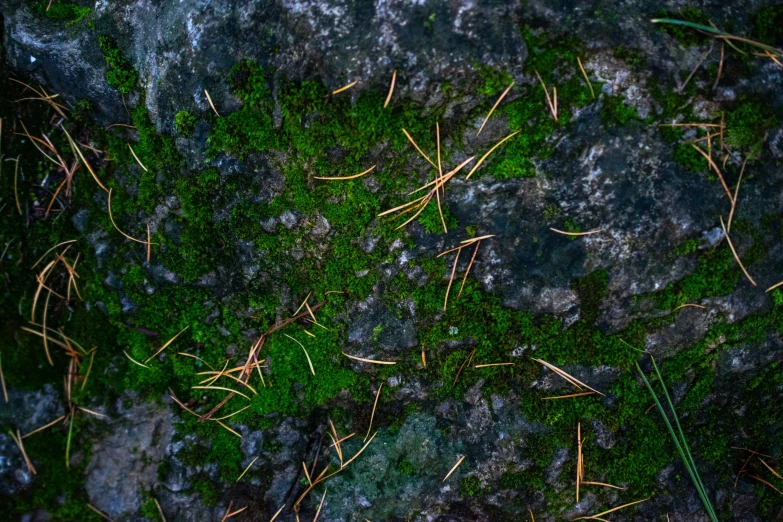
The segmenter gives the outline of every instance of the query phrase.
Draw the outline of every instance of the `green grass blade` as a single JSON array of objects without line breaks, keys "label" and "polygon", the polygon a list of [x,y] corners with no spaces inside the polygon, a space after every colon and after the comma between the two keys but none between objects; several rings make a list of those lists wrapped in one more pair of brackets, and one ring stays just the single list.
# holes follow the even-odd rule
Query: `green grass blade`
[{"label": "green grass blade", "polygon": [[[706,490],[698,472],[698,469],[691,453],[677,414],[660,371],[655,361],[654,357],[651,356],[652,364],[662,386],[667,401],[679,433],[681,443],[684,449],[690,463],[694,471],[695,476],[698,481],[697,488],[703,492],[703,496],[709,500]],[[715,520],[714,512],[711,503],[705,505],[712,520]]]},{"label": "green grass blade", "polygon": [[74,415],[71,411],[71,416],[70,423],[67,440],[65,459],[66,467],[70,468],[69,461],[70,450],[72,437],[73,419]]},{"label": "green grass blade", "polygon": [[701,24],[682,20],[666,18],[661,18],[659,19],[652,19],[651,22],[654,23],[674,25],[679,25],[723,36],[728,36],[728,33],[725,33],[713,27],[708,26]]},{"label": "green grass blade", "polygon": [[698,472],[688,459],[682,446],[670,422],[656,393],[652,387],[649,381],[637,362],[636,367],[652,397],[660,413],[663,418],[672,439],[690,476],[700,498],[710,518],[713,522],[717,522],[717,518],[714,513],[710,500],[701,486],[700,479],[697,479]]}]

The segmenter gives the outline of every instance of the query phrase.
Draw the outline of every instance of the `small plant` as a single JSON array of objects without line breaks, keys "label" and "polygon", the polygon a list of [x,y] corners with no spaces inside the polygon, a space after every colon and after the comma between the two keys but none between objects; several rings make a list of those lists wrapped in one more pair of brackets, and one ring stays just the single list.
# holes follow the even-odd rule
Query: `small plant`
[{"label": "small plant", "polygon": [[669,395],[661,374],[653,357],[651,357],[652,364],[663,389],[668,404],[677,427],[677,432],[676,434],[663,407],[655,391],[637,362],[636,367],[650,392],[660,413],[664,420],[673,441],[679,453],[711,521],[715,522],[719,521],[699,474],[698,469],[692,456],[673,404]]},{"label": "small plant", "polygon": [[109,69],[107,72],[107,80],[109,84],[118,89],[121,94],[128,94],[135,88],[138,78],[138,73],[121,53],[116,44],[109,36],[103,35],[99,37],[99,47],[103,54]]}]

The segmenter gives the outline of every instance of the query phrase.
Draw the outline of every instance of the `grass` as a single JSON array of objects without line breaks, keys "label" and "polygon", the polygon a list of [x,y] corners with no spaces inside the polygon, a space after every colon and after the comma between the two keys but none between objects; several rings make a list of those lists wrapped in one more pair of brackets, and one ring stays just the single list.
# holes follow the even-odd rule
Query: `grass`
[{"label": "grass", "polygon": [[663,389],[666,400],[677,428],[677,433],[673,428],[668,416],[661,403],[657,394],[637,362],[637,369],[655,402],[659,412],[663,418],[670,436],[675,445],[702,502],[705,509],[711,521],[717,522],[718,519],[711,501],[702,481],[697,467],[692,455],[684,433],[660,371],[653,357],[651,357],[652,364],[658,379]]}]

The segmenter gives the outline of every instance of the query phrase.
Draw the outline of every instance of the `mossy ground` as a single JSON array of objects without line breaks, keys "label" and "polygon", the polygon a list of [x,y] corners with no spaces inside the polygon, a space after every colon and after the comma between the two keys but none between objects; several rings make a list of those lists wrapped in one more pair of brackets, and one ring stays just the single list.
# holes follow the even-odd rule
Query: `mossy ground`
[{"label": "mossy ground", "polygon": [[[425,151],[435,150],[433,127],[443,114],[403,101],[384,111],[380,94],[364,93],[352,103],[349,96],[330,96],[320,81],[282,84],[278,92],[281,123],[275,124],[269,74],[251,62],[241,62],[231,71],[229,82],[243,107],[228,115],[178,113],[175,123],[179,135],[188,136],[200,120],[210,126],[207,156],[215,161],[230,155],[254,175],[233,176],[214,167],[197,172],[187,171],[171,137],[156,133],[142,102],[130,113],[137,133],[101,131],[79,117],[65,124],[106,151],[112,163],[92,157],[101,179],[114,193],[112,208],[119,225],[132,236],[143,237],[145,222],[167,196],[176,196],[178,207],[167,225],[178,233],[155,232],[152,264],[145,263],[145,246],[124,241],[107,218],[106,201],[86,172],[78,172],[70,206],[59,219],[42,219],[31,202],[48,199],[34,184],[50,171],[31,146],[15,138],[5,140],[3,153],[22,157],[19,193],[25,212],[16,212],[13,184],[0,183],[0,197],[12,210],[0,225],[0,248],[13,241],[2,263],[2,362],[9,385],[22,390],[60,382],[66,356],[55,352],[55,366],[47,365],[39,338],[23,333],[35,286],[31,263],[53,244],[79,236],[70,219],[78,209],[88,209],[91,228],[105,230],[112,256],[100,258],[86,239],[80,238],[74,250],[80,252],[80,287],[88,304],[57,301],[49,311],[49,324],[60,327],[85,346],[98,346],[89,385],[73,394],[75,404],[107,406],[128,388],[155,402],[170,389],[195,407],[218,402],[223,393],[193,390],[205,368],[196,360],[173,355],[182,349],[218,367],[228,358],[238,361],[252,340],[245,332],[261,332],[292,311],[310,291],[318,301],[335,289],[317,317],[330,328],[311,339],[295,327],[285,331],[305,344],[317,374],[312,375],[300,347],[279,332],[268,339],[262,353],[273,368],[248,402],[238,396],[225,405],[226,412],[250,405],[232,421],[261,429],[283,416],[305,416],[346,390],[359,404],[371,401],[370,374],[354,372],[339,351],[346,341],[345,315],[351,301],[362,299],[381,286],[390,306],[410,298],[416,305],[420,342],[431,348],[424,380],[438,398],[460,397],[481,378],[486,396],[530,389],[542,368],[525,356],[513,367],[478,369],[466,367],[452,385],[470,351],[478,363],[500,362],[519,346],[535,347],[535,356],[558,365],[612,366],[621,372],[609,391],[611,403],[592,396],[568,401],[541,401],[544,392],[525,391],[519,406],[527,419],[548,426],[547,435],[527,437],[526,451],[535,464],[529,471],[509,470],[496,487],[544,491],[556,509],[560,495],[544,481],[543,472],[557,447],[572,448],[576,422],[600,421],[618,437],[613,450],[589,449],[586,466],[607,482],[627,484],[629,496],[656,493],[655,474],[671,461],[672,447],[658,418],[645,412],[651,403],[633,368],[647,333],[660,327],[661,321],[635,321],[622,333],[607,335],[596,325],[606,293],[606,272],[597,271],[572,283],[581,305],[581,319],[566,329],[560,319],[505,308],[497,296],[482,291],[478,282],[469,278],[463,294],[442,313],[446,267],[444,259],[415,258],[430,280],[421,287],[402,274],[386,282],[378,269],[394,261],[388,250],[395,240],[412,241],[392,220],[377,220],[377,214],[404,201],[398,195],[429,178],[410,174],[409,145],[399,129],[406,128]],[[712,365],[725,349],[765,341],[766,332],[783,332],[783,296],[775,291],[772,311],[732,324],[716,323],[703,339],[662,363],[669,386],[685,382],[689,389],[678,406],[698,462],[720,477],[732,473],[728,436],[742,429],[753,447],[770,447],[776,435],[766,422],[783,414],[779,402],[766,400],[783,381],[783,367],[769,364],[743,391],[753,414],[741,418],[721,413],[720,437],[710,427],[719,412],[701,406],[715,379]],[[524,30],[530,50],[529,70],[537,69],[548,86],[558,77],[561,111],[558,123],[548,115],[540,86],[520,89],[520,96],[497,110],[512,129],[528,129],[489,161],[479,174],[503,178],[535,175],[535,161],[549,155],[548,136],[569,124],[572,108],[595,103],[576,66],[577,46],[571,41],[552,41]],[[64,430],[58,427],[31,438],[26,447],[43,471],[33,487],[13,500],[14,514],[44,506],[59,520],[98,520],[86,507],[82,466],[64,469]],[[729,294],[742,279],[727,246],[697,254],[690,243],[674,254],[699,256],[694,273],[647,298],[664,310],[701,298]],[[200,423],[184,414],[176,429],[211,443],[185,449],[183,462],[218,462],[222,480],[233,481],[242,470],[238,438],[214,424]],[[135,90],[138,76],[109,38],[99,40],[110,69],[108,82],[124,94]],[[772,123],[740,104],[733,114],[737,145],[753,149]],[[267,280],[243,280],[234,248],[238,241],[249,241],[261,254],[257,271],[270,275]],[[602,97],[604,123],[622,126],[639,117],[618,98]],[[418,347],[394,368],[376,370],[373,379],[420,371]],[[375,162],[384,166],[373,174],[377,187],[361,179],[338,183],[312,180],[312,176],[346,176],[362,171]],[[510,80],[500,72],[482,72],[488,107]],[[234,287],[228,293],[196,284],[203,276],[229,269]],[[752,264],[770,246],[739,221],[735,232],[753,242],[745,263]],[[45,106],[21,109],[2,105],[4,116],[21,110],[39,133],[50,116]],[[261,223],[290,210],[301,218],[298,226],[269,233]],[[142,362],[185,326],[189,330],[146,369],[128,362],[121,351]],[[206,478],[193,484],[207,504],[217,503],[220,492]],[[258,187],[278,170],[285,187],[270,199]],[[87,421],[77,416],[73,440],[89,454]],[[332,227],[328,242],[311,235],[316,212]],[[171,270],[182,278],[183,284],[164,284],[155,278],[153,266]],[[486,491],[470,476],[459,483],[465,497],[479,497]],[[419,219],[427,234],[439,233],[439,217],[431,211]],[[408,404],[399,418],[379,427],[394,431],[419,405]],[[471,224],[458,222],[445,210],[451,228],[464,228],[466,237],[482,233]],[[358,241],[370,232],[379,238],[376,248],[367,253]],[[766,510],[777,504],[767,489],[758,489]],[[127,149],[128,140],[149,171],[141,171]],[[441,132],[456,136],[462,128],[446,121]],[[407,461],[396,465],[403,475],[415,472]],[[55,145],[67,149],[62,135],[51,132]],[[282,288],[291,296],[290,305],[280,306]],[[665,116],[676,106],[662,95]],[[111,288],[104,283],[109,272],[119,281]],[[293,248],[303,253],[299,260],[292,257]],[[134,312],[122,311],[132,301]],[[458,349],[444,348],[459,340]]]}]

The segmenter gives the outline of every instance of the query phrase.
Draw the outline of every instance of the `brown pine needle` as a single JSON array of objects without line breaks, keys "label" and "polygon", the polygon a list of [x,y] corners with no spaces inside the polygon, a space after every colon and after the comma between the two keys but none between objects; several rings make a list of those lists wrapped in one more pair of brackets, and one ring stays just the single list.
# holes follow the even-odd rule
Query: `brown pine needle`
[{"label": "brown pine needle", "polygon": [[171,389],[169,389],[170,391],[170,397],[181,407],[186,411],[197,417],[199,417],[199,415],[185,405],[176,397]]},{"label": "brown pine needle", "polygon": [[49,423],[34,430],[26,434],[21,437],[23,439],[28,437],[36,433],[44,430],[47,428],[52,426],[60,421],[65,418],[65,415],[62,415]]},{"label": "brown pine needle", "polygon": [[486,364],[474,365],[474,368],[479,369],[479,368],[483,368],[499,366],[513,366],[516,364],[511,362],[506,362],[504,363],[496,363]]},{"label": "brown pine needle", "polygon": [[76,406],[79,407],[77,408],[85,412],[99,417],[108,418],[106,415],[96,412],[80,406]]},{"label": "brown pine needle", "polygon": [[232,429],[225,424],[221,421],[217,420],[213,420],[216,422],[222,427],[239,438],[242,439],[242,435]]},{"label": "brown pine needle", "polygon": [[402,130],[407,138],[423,158],[430,163],[433,167],[437,168],[437,165],[422,151],[414,140],[407,131],[404,127]]},{"label": "brown pine needle", "polygon": [[580,481],[581,486],[582,485],[593,485],[612,488],[620,490],[624,490],[625,488],[605,483],[589,481],[583,481],[584,480]]},{"label": "brown pine needle", "polygon": [[[438,171],[436,179],[439,183],[443,176],[441,158],[440,134],[438,121],[436,123],[436,139],[437,149]],[[442,210],[441,193],[442,192],[445,198],[445,188],[443,184],[440,184],[441,189],[439,191],[436,187],[435,191],[437,202],[438,211],[445,234],[448,232]]]},{"label": "brown pine needle", "polygon": [[745,268],[740,259],[734,247],[728,234],[721,215],[720,215],[720,221],[725,235],[728,243],[735,259],[739,265],[745,275],[750,282],[754,286],[758,286],[757,285]]},{"label": "brown pine needle", "polygon": [[220,117],[220,115],[215,106],[212,100],[210,95],[206,89],[204,89],[204,92],[207,98],[209,104],[212,109],[216,115],[216,116]]},{"label": "brown pine needle", "polygon": [[[426,370],[427,364],[426,359],[425,348],[424,344],[422,344],[421,353],[421,358],[423,366]],[[782,285],[783,283],[783,282],[781,283]]]},{"label": "brown pine needle", "polygon": [[358,178],[363,176],[369,173],[375,169],[376,165],[373,165],[368,169],[358,174],[353,175],[349,176],[331,177],[315,177],[312,179],[325,180],[349,180]]},{"label": "brown pine needle", "polygon": [[215,390],[226,391],[235,394],[239,395],[245,398],[249,401],[252,400],[248,396],[238,391],[229,388],[217,386],[193,386],[192,389],[200,389]]},{"label": "brown pine needle", "polygon": [[570,236],[582,236],[594,234],[604,231],[604,229],[596,229],[584,232],[573,232],[565,231],[557,229],[550,227],[550,230],[557,233]]},{"label": "brown pine needle", "polygon": [[557,107],[557,100],[556,87],[553,87],[553,94],[551,98],[547,87],[537,70],[535,70],[535,73],[540,82],[543,89],[545,93],[547,103],[549,107],[555,122],[559,121],[558,120]]},{"label": "brown pine needle", "polygon": [[580,484],[582,477],[582,448],[581,427],[581,423],[578,423],[577,439],[578,451],[576,469],[576,501],[578,504],[579,500]]},{"label": "brown pine needle", "polygon": [[15,435],[10,429],[8,432],[9,433],[21,452],[27,468],[33,475],[37,474],[36,470],[28,456],[23,445],[22,438],[18,429]]},{"label": "brown pine needle", "polygon": [[577,57],[578,64],[585,80],[591,92],[592,98],[595,99],[595,92],[584,67],[581,61],[580,57]]},{"label": "brown pine needle", "polygon": [[149,369],[149,367],[144,364],[139,362],[134,359],[124,350],[123,351],[123,352],[128,359],[135,364],[144,368]]},{"label": "brown pine needle", "polygon": [[783,281],[781,281],[777,283],[769,287],[769,288],[765,290],[765,293],[767,293],[774,289],[775,289],[783,285]]},{"label": "brown pine needle", "polygon": [[749,477],[754,479],[768,486],[780,494],[783,495],[783,491],[782,491],[773,485],[769,482],[759,477],[752,475],[748,475]]},{"label": "brown pine needle", "polygon": [[397,362],[389,361],[385,361],[373,360],[359,357],[350,355],[344,352],[340,352],[345,356],[352,359],[362,362],[374,364],[389,365],[395,365]]},{"label": "brown pine needle", "polygon": [[458,299],[463,291],[463,290],[474,261],[476,257],[480,245],[480,241],[476,241],[476,246],[475,248],[467,269],[463,277],[460,289],[458,293]]},{"label": "brown pine needle", "polygon": [[109,191],[103,184],[97,176],[93,170],[91,166],[86,160],[83,155],[77,143],[72,139],[70,135],[67,131],[63,125],[61,127],[67,138],[73,150],[75,150],[82,162],[87,168],[96,182],[104,191],[109,192]]},{"label": "brown pine needle", "polygon": [[5,402],[8,403],[9,401],[6,385],[2,368],[2,364],[1,357],[0,358],[0,382],[2,385],[2,389]]},{"label": "brown pine needle", "polygon": [[603,516],[630,506],[644,502],[650,499],[648,498],[650,497],[637,501],[625,504],[611,509],[595,515],[580,517],[573,520],[597,519]]},{"label": "brown pine needle", "polygon": [[370,423],[369,424],[367,433],[364,439],[365,442],[370,434],[375,413],[383,384],[382,382],[379,386],[374,403],[371,415]]},{"label": "brown pine needle", "polygon": [[331,94],[334,95],[338,94],[347,90],[351,88],[356,85],[359,81],[355,81],[333,91]]},{"label": "brown pine needle", "polygon": [[147,224],[147,255],[146,260],[147,258],[147,263],[149,263],[151,259],[151,234],[149,222]]},{"label": "brown pine needle", "polygon": [[579,393],[573,393],[566,395],[556,395],[553,397],[541,397],[541,401],[549,401],[557,399],[569,399],[573,397],[582,397],[586,395],[595,395],[595,392],[581,392]]},{"label": "brown pine needle", "polygon": [[451,469],[444,478],[443,481],[444,482],[452,475],[455,470],[459,467],[466,457],[464,455],[462,456],[461,456],[457,462]]},{"label": "brown pine needle", "polygon": [[465,366],[469,364],[472,360],[475,354],[476,350],[475,348],[474,348],[465,360],[458,370],[457,374],[456,375],[452,386],[454,387],[455,386],[460,375]]},{"label": "brown pine needle", "polygon": [[137,163],[138,163],[145,172],[148,172],[148,170],[141,161],[138,157],[135,152],[132,148],[130,144],[131,143],[127,143],[128,147]]},{"label": "brown pine needle", "polygon": [[783,479],[783,476],[782,476],[765,462],[763,459],[759,458],[759,459],[762,463],[775,477],[779,479]]},{"label": "brown pine needle", "polygon": [[491,153],[506,141],[522,131],[515,131],[507,136],[501,140],[491,148],[490,148],[488,152],[484,154],[474,166],[471,170],[466,177],[466,180],[470,178],[473,174],[482,164]]},{"label": "brown pine needle", "polygon": [[333,442],[329,447],[334,447],[339,444],[340,445],[345,441],[349,439],[355,435],[355,433],[352,433],[348,435],[347,436]]},{"label": "brown pine needle", "polygon": [[153,359],[163,351],[184,332],[190,327],[188,325],[168,341],[154,354],[144,361],[145,364]]},{"label": "brown pine needle", "polygon": [[384,103],[383,108],[386,108],[390,102],[391,99],[393,94],[396,80],[397,71],[396,68],[393,72],[390,87],[386,98]]},{"label": "brown pine needle", "polygon": [[215,369],[210,365],[210,364],[200,357],[199,357],[195,355],[183,352],[177,352],[177,355],[180,355],[196,359],[203,363],[208,367],[213,370]]},{"label": "brown pine needle", "polygon": [[497,236],[494,234],[487,234],[489,235],[484,235],[477,237],[476,237],[461,241],[460,243],[464,245],[465,246],[467,246],[481,240],[491,238]]},{"label": "brown pine needle", "polygon": [[320,514],[325,498],[326,494],[328,490],[328,486],[324,491],[323,495],[318,507],[317,511],[313,520],[313,522],[317,522],[317,520]]},{"label": "brown pine needle", "polygon": [[22,212],[18,194],[18,172],[19,162],[20,156],[18,156],[15,163],[14,182],[14,193],[16,205],[18,212],[21,217]]},{"label": "brown pine needle", "polygon": [[533,360],[543,365],[579,389],[586,388],[602,396],[606,395],[594,389],[580,381],[564,371],[547,362],[540,359],[534,358],[530,358]]},{"label": "brown pine needle", "polygon": [[515,84],[514,80],[505,90],[504,90],[495,103],[483,121],[478,132],[477,131],[476,137],[478,137],[482,131],[485,125],[488,121],[496,108],[502,101],[511,89]]},{"label": "brown pine needle", "polygon": [[747,157],[743,162],[735,189],[734,195],[732,199],[732,203],[730,213],[727,222],[726,230],[730,233],[733,217],[735,211],[738,194],[744,171],[748,160]]},{"label": "brown pine needle", "polygon": [[343,463],[343,456],[342,449],[339,436],[334,425],[330,417],[329,422],[332,433],[327,433],[333,441],[333,445],[335,448],[342,467]]},{"label": "brown pine needle", "polygon": [[259,457],[258,455],[257,457],[253,459],[236,480],[235,482],[239,482],[241,479],[258,459]]},{"label": "brown pine needle", "polygon": [[706,309],[706,307],[702,305],[689,303],[684,304],[680,305],[673,309],[673,312],[686,307],[694,307],[702,309]]},{"label": "brown pine needle", "polygon": [[707,161],[709,165],[717,174],[723,188],[729,198],[730,202],[734,203],[733,202],[733,197],[731,193],[719,168],[710,155],[695,144],[691,144],[693,148],[699,152]]},{"label": "brown pine needle", "polygon": [[43,314],[42,319],[42,324],[43,342],[47,358],[51,366],[53,366],[53,363],[48,346],[48,337],[46,334],[47,329],[46,324],[47,318],[47,314],[49,302],[52,292],[53,291],[49,290],[45,301]]},{"label": "brown pine needle", "polygon": [[534,516],[532,512],[533,511],[529,509],[529,513],[531,517],[531,522],[535,522],[535,520]]},{"label": "brown pine needle", "polygon": [[236,415],[249,408],[250,408],[250,404],[232,413],[222,417],[213,420],[218,421],[219,421],[227,419]]},{"label": "brown pine needle", "polygon": [[162,520],[162,522],[167,522],[166,519],[166,518],[160,505],[158,501],[158,500],[153,498]]},{"label": "brown pine needle", "polygon": [[292,337],[287,334],[284,334],[285,336],[294,341],[302,348],[306,356],[312,375],[316,375],[310,358],[308,353],[303,344],[296,339]]},{"label": "brown pine needle", "polygon": [[76,240],[68,240],[60,243],[52,247],[43,254],[34,265],[31,266],[31,269],[35,268],[47,255],[60,246],[67,244],[74,243],[78,241]]},{"label": "brown pine needle", "polygon": [[108,202],[108,211],[110,219],[115,229],[128,239],[143,244],[158,244],[156,243],[148,243],[147,241],[136,239],[122,231],[117,225],[113,217],[111,209],[111,194],[113,189],[109,189]]},{"label": "brown pine needle", "polygon": [[274,521],[279,515],[283,510],[285,507],[285,503],[272,517],[269,522],[274,522]]},{"label": "brown pine needle", "polygon": [[90,509],[96,513],[103,518],[111,522],[115,522],[110,517],[95,507],[88,503],[87,505],[89,509]]},{"label": "brown pine needle", "polygon": [[452,285],[458,262],[459,256],[462,250],[457,250],[457,254],[456,254],[449,282],[445,296],[443,310],[446,311],[447,307],[448,299],[450,291]]},{"label": "brown pine needle", "polygon": [[309,336],[314,338],[317,337],[316,335],[307,330],[303,330],[305,334]]}]

